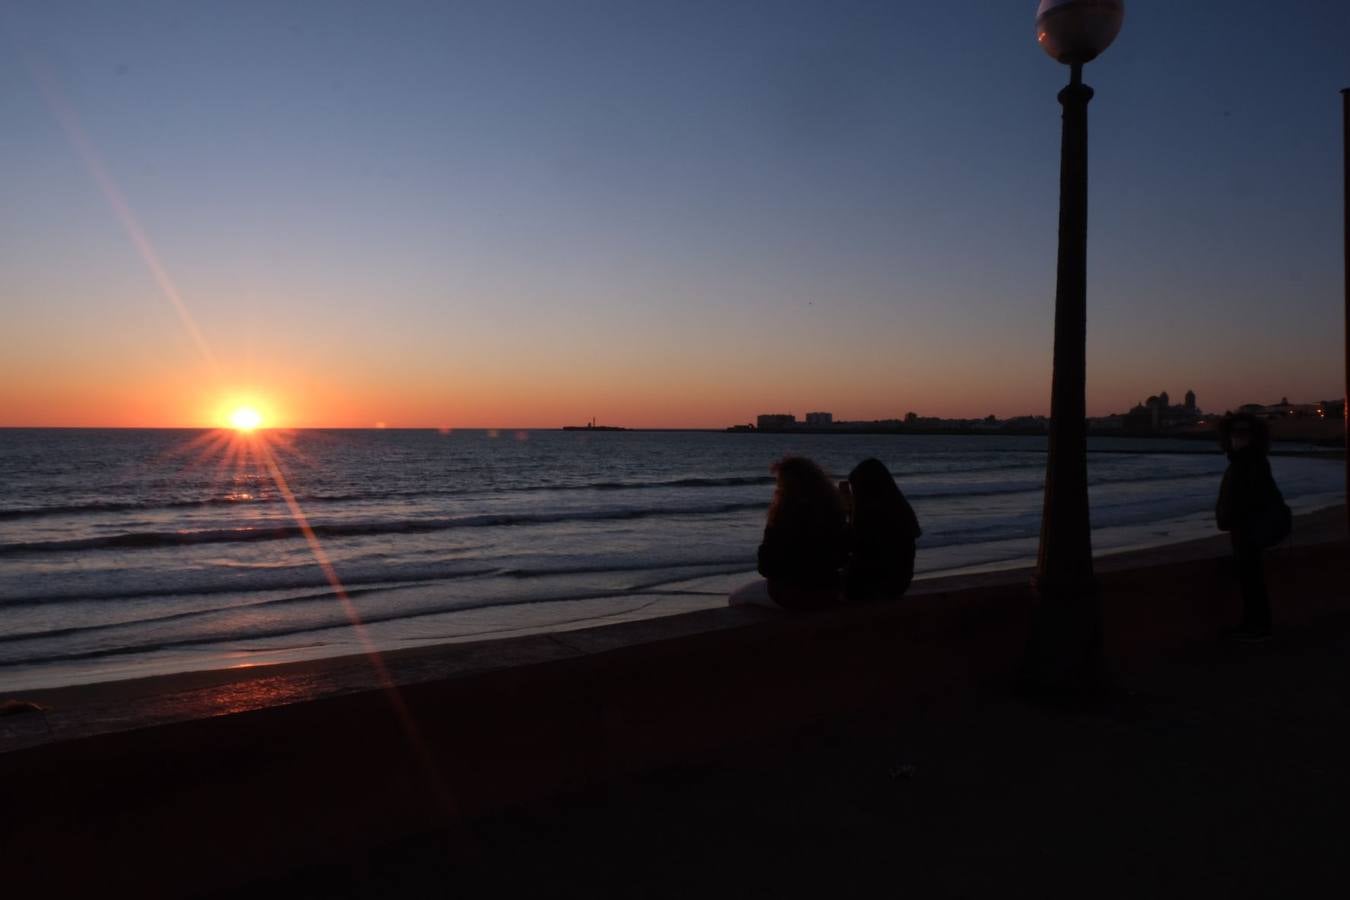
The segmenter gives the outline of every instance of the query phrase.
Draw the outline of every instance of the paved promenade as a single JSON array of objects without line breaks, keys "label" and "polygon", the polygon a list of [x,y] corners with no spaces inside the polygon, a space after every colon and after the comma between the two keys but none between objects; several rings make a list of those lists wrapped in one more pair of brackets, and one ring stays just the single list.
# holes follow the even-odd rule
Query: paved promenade
[{"label": "paved promenade", "polygon": [[865,716],[807,726],[789,737],[735,746],[683,765],[481,820],[466,832],[425,837],[386,847],[355,869],[315,867],[262,886],[335,896],[377,896],[423,890],[462,896],[496,895],[654,897],[732,896],[1085,897],[1309,897],[1341,895],[1350,867],[1350,613],[1286,629],[1270,646],[1248,646],[1201,640],[1134,667],[1121,680],[1128,692],[1117,702],[1092,710],[1048,710],[1005,695],[959,714],[935,708],[929,715]]}]

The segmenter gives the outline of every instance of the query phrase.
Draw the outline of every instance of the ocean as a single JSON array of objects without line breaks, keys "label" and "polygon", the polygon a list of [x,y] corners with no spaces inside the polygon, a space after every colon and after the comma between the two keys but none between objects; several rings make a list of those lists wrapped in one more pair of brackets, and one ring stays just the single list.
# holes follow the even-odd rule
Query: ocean
[{"label": "ocean", "polygon": [[[860,460],[873,455],[889,465],[920,517],[919,576],[1023,565],[1035,556],[1045,460],[1044,437],[748,434],[676,432],[314,430],[237,435],[214,431],[0,429],[0,692],[343,654],[572,628],[724,605],[728,590],[750,579],[772,485],[769,464],[789,452],[809,456],[840,479]],[[1225,460],[1210,444],[1173,440],[1093,439],[1089,463],[1095,552],[1103,554],[1213,534],[1212,508]],[[1272,460],[1277,480],[1296,513],[1333,505],[1345,495],[1340,461],[1281,455]]]}]

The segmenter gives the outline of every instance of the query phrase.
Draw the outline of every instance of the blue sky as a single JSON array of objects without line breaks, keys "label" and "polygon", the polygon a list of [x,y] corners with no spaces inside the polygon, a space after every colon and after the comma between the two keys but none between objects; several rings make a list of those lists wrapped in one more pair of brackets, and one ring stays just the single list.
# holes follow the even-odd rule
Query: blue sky
[{"label": "blue sky", "polygon": [[[845,417],[1043,413],[1048,408],[1059,146],[1058,90],[1068,75],[1034,43],[1034,2],[496,3],[15,3],[4,11],[0,89],[0,287],[0,424],[192,424],[225,391],[265,394],[294,424],[551,425],[595,416],[631,424],[724,425],[770,410],[830,409]],[[1340,95],[1350,78],[1350,6],[1306,0],[1281,5],[1197,0],[1183,4],[1130,2],[1119,41],[1086,71],[1091,103],[1089,412],[1117,411],[1154,392],[1196,390],[1202,407],[1338,396],[1341,377]],[[218,361],[206,365],[52,106],[64,103],[135,217]]]}]

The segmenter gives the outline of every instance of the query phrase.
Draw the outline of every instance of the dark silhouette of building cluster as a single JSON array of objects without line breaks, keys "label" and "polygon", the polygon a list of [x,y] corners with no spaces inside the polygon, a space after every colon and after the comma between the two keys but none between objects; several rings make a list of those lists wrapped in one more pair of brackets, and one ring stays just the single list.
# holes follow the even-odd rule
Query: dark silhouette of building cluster
[{"label": "dark silhouette of building cluster", "polygon": [[1045,433],[1049,422],[1044,416],[1024,416],[1007,419],[999,419],[992,415],[975,419],[929,417],[910,411],[903,418],[862,421],[835,420],[831,412],[808,412],[800,422],[793,413],[758,414],[755,424],[737,425],[725,429],[731,432],[760,432],[769,433],[793,431],[817,433],[1035,433]]},{"label": "dark silhouette of building cluster", "polygon": [[796,417],[792,414],[760,414],[757,418],[757,430],[764,431],[784,430],[790,428],[796,424]]},{"label": "dark silhouette of building cluster", "polygon": [[1287,397],[1282,397],[1278,403],[1265,405],[1253,403],[1240,406],[1237,412],[1253,415],[1273,421],[1291,418],[1321,418],[1340,419],[1344,413],[1344,400],[1324,401],[1317,403],[1291,403]]},{"label": "dark silhouette of building cluster", "polygon": [[1187,390],[1182,404],[1173,405],[1167,392],[1163,391],[1138,404],[1121,418],[1121,430],[1132,434],[1153,433],[1192,428],[1202,419],[1202,414],[1197,405],[1195,392]]},{"label": "dark silhouette of building cluster", "polygon": [[[992,415],[973,419],[925,416],[912,411],[899,418],[864,421],[836,420],[831,412],[807,412],[802,420],[792,413],[759,414],[755,424],[737,425],[725,430],[734,432],[885,433],[938,434],[1045,434],[1048,429],[1048,419],[1043,416],[1018,416],[1001,419]],[[1221,415],[1200,410],[1195,391],[1187,389],[1180,404],[1174,404],[1167,390],[1148,397],[1126,412],[1087,419],[1090,434],[1100,436],[1128,435],[1133,436],[1162,435],[1201,438],[1210,436]],[[1276,404],[1245,404],[1236,410],[1268,420],[1281,439],[1300,440],[1330,440],[1338,435],[1345,408],[1341,400],[1301,404],[1283,398]]]}]

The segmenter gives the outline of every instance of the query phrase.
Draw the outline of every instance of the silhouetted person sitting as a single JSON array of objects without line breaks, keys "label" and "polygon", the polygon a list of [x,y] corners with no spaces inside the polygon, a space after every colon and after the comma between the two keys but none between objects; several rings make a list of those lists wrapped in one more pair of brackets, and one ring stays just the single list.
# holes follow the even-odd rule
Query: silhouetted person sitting
[{"label": "silhouetted person sitting", "polygon": [[876,459],[867,459],[854,468],[846,484],[851,500],[850,524],[851,554],[845,572],[846,599],[851,603],[898,599],[904,594],[913,579],[916,549],[915,543],[921,532],[916,515],[885,465]]},{"label": "silhouetted person sitting", "polygon": [[1219,425],[1220,442],[1230,461],[1222,481],[1216,509],[1217,526],[1230,534],[1243,605],[1243,622],[1231,635],[1239,640],[1262,641],[1269,639],[1272,625],[1270,605],[1265,582],[1262,553],[1288,536],[1292,525],[1292,516],[1273,478],[1268,458],[1269,432],[1265,422],[1253,416],[1241,414],[1226,416]]},{"label": "silhouetted person sitting", "polygon": [[766,604],[765,597],[774,605],[791,610],[816,609],[836,605],[842,601],[840,571],[848,556],[848,534],[843,503],[837,488],[814,462],[801,457],[786,457],[771,468],[777,479],[774,497],[769,508],[763,540],[758,550],[758,571],[767,580],[746,586],[731,594],[731,605]]}]

